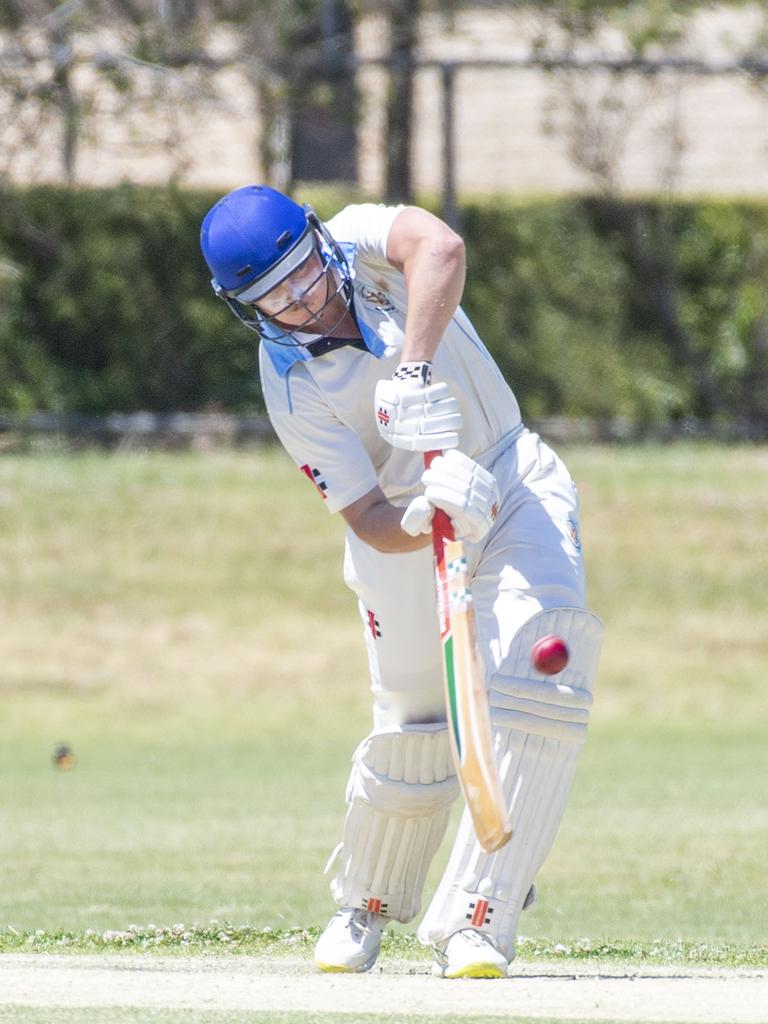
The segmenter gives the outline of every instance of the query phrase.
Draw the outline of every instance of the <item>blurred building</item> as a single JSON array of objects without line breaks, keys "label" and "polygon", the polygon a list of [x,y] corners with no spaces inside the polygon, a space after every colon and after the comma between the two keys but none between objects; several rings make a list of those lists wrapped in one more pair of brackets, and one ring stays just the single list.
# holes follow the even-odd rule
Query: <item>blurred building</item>
[{"label": "blurred building", "polygon": [[[452,16],[432,12],[422,18],[415,85],[412,169],[416,194],[439,194],[444,182],[445,64],[452,65],[455,191],[463,196],[497,193],[546,193],[587,190],[607,184],[629,194],[672,190],[679,194],[764,195],[768,190],[768,83],[739,74],[663,71],[658,74],[558,71],[519,66],[535,48],[537,25],[535,9],[489,5],[469,8]],[[124,180],[158,184],[172,177],[190,186],[220,189],[275,175],[275,164],[265,169],[265,131],[249,70],[223,60],[221,69],[193,75],[132,67],[139,94],[122,107],[119,95],[101,87],[87,64],[76,71],[82,89],[91,96],[88,127],[78,144],[76,181],[105,186]],[[316,177],[355,179],[364,193],[380,194],[385,178],[386,69],[375,61],[386,58],[386,32],[382,17],[369,16],[356,27],[355,47],[358,66],[353,129],[330,137],[316,105],[310,116],[291,118],[301,133],[294,141],[293,177],[313,177],[313,166],[327,169]],[[676,52],[726,64],[756,37],[764,12],[760,6],[735,9],[712,6],[694,20],[685,45]],[[49,122],[29,133],[15,154],[9,173],[18,180],[60,180],[61,162],[55,124]],[[607,34],[578,55],[585,60],[621,53],[621,39]],[[225,58],[233,37],[223,30],[212,48]],[[23,130],[19,125],[6,131],[6,142]],[[107,36],[91,46],[109,51]],[[272,137],[272,151],[289,142]],[[279,120],[268,131],[279,137]]]}]

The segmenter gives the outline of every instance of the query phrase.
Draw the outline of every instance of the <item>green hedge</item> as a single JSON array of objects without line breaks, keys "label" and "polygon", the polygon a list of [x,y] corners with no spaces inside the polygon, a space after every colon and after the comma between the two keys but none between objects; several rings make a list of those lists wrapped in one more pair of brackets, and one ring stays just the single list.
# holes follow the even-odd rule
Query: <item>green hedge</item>
[{"label": "green hedge", "polygon": [[0,382],[0,403],[11,410],[48,409],[96,413],[142,409],[156,411],[254,407],[261,402],[256,376],[255,335],[241,327],[212,293],[198,244],[200,218],[216,197],[166,190],[123,187],[112,190],[96,191],[38,188],[12,195],[0,220],[0,257],[10,264],[2,278],[8,301],[0,328],[3,378]]},{"label": "green hedge", "polygon": [[[563,414],[657,422],[693,417],[709,422],[738,419],[768,425],[768,204],[620,202],[590,197],[522,202],[492,200],[464,205],[461,216],[470,269],[464,304],[519,396],[527,417]],[[90,413],[137,410],[261,409],[254,339],[212,295],[198,244],[199,221],[217,195],[127,186],[102,191],[37,188],[4,195],[0,215],[0,404],[6,412],[45,409]],[[333,212],[321,196],[317,204],[321,217]]]}]

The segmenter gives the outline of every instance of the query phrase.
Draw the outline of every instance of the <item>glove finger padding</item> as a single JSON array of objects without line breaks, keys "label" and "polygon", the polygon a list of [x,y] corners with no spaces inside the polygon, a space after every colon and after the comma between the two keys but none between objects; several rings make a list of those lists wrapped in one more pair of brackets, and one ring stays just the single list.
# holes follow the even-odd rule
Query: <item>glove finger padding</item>
[{"label": "glove finger padding", "polygon": [[451,394],[447,384],[443,382],[423,388],[413,387],[413,383],[393,379],[379,381],[376,386],[375,397],[376,418],[379,431],[382,437],[394,446],[412,451],[426,451],[438,449],[453,448],[458,444],[458,433],[463,422],[458,402]]},{"label": "glove finger padding", "polygon": [[431,504],[425,495],[419,495],[410,502],[403,515],[400,524],[403,531],[414,537],[429,533],[431,529],[435,506]]},{"label": "glove finger padding", "polygon": [[[400,391],[399,404],[404,410],[421,409],[423,405],[436,405],[440,403],[450,403],[452,410],[458,411],[458,404],[451,394],[448,384],[444,382],[439,382],[423,388],[412,388]],[[400,383],[394,380],[395,385]]]},{"label": "glove finger padding", "polygon": [[464,454],[454,449],[434,459],[422,476],[426,497],[430,504],[445,511],[452,520],[456,537],[477,542],[489,532],[498,515],[500,500],[498,485],[492,474]]}]

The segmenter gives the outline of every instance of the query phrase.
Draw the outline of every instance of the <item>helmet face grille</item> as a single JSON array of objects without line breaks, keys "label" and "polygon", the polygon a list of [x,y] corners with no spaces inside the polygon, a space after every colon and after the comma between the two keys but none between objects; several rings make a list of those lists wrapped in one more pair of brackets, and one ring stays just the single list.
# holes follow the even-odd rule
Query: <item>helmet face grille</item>
[{"label": "helmet face grille", "polygon": [[228,296],[244,303],[253,303],[275,287],[306,261],[317,247],[316,239],[312,226],[308,223],[305,231],[295,246],[284,256],[262,274],[258,276],[248,284],[235,290],[228,291]]},{"label": "helmet face grille", "polygon": [[[212,273],[212,287],[242,323],[266,339],[280,345],[297,346],[302,343],[296,335],[302,333],[317,333],[312,321],[323,313],[340,294],[344,299],[343,310],[336,323],[324,333],[329,334],[344,319],[352,305],[351,273],[345,256],[310,207],[302,207],[281,193],[266,186],[246,186],[223,197],[207,214],[201,227],[201,248]],[[308,318],[300,325],[287,327],[279,322],[279,315],[269,316],[257,305],[258,301],[304,263],[315,252],[319,253],[322,260],[321,275],[330,281],[326,296],[320,308],[305,306]],[[303,304],[300,296],[294,301],[297,308]]]},{"label": "helmet face grille", "polygon": [[[335,242],[325,243],[330,236],[323,234],[323,244],[317,248],[322,257],[322,268],[317,278],[326,277],[331,285],[322,304],[311,309],[306,305],[307,316],[303,322],[289,327],[280,322],[280,314],[268,315],[255,304],[244,303],[238,299],[222,295],[231,310],[244,325],[257,332],[263,339],[275,344],[288,347],[298,347],[304,343],[298,335],[310,333],[318,337],[331,335],[352,308],[352,294],[351,275],[346,258]],[[321,332],[316,331],[315,322],[339,295],[343,298],[343,306],[335,322]],[[290,305],[302,306],[301,296]]]}]

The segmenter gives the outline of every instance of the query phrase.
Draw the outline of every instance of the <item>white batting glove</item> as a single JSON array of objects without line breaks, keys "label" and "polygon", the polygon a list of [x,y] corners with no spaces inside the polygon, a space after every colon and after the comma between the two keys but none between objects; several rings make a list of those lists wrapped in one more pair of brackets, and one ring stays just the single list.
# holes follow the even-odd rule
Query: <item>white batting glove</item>
[{"label": "white batting glove", "polygon": [[400,522],[401,529],[410,535],[415,537],[421,534],[428,534],[431,530],[435,507],[429,501],[426,495],[419,495],[413,499],[406,508]]},{"label": "white batting glove", "polygon": [[500,496],[497,482],[493,475],[473,460],[457,450],[453,449],[434,459],[422,476],[425,492],[413,499],[406,509],[401,520],[401,529],[413,536],[429,532],[435,508],[442,508],[451,519],[456,537],[474,542],[482,540],[494,524],[500,508]]},{"label": "white batting glove", "polygon": [[431,363],[401,363],[390,380],[380,380],[376,385],[374,401],[377,425],[381,436],[393,446],[411,451],[426,451],[455,448],[459,441],[458,432],[461,428],[462,418],[458,403],[445,383],[431,384]]}]

